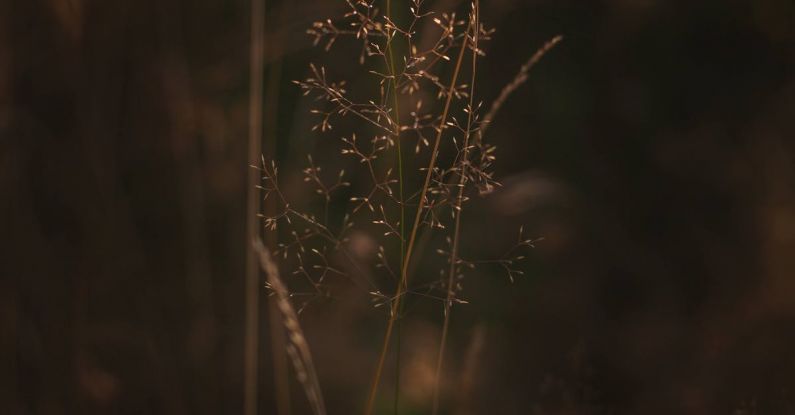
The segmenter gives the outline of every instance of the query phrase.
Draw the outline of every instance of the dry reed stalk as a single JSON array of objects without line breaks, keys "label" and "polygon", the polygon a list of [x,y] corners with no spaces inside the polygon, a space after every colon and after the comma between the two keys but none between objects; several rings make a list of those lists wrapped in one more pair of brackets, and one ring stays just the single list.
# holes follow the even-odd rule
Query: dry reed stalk
[{"label": "dry reed stalk", "polygon": [[252,245],[258,256],[261,269],[265,272],[269,288],[274,294],[278,308],[282,316],[282,321],[287,332],[288,338],[287,350],[295,369],[297,378],[303,387],[314,415],[326,415],[326,410],[319,382],[309,347],[298,320],[298,316],[291,302],[289,293],[281,278],[277,267],[268,250],[260,239],[256,239]]},{"label": "dry reed stalk", "polygon": [[[247,215],[246,238],[245,313],[244,362],[244,415],[257,415],[257,407],[259,332],[259,297],[260,293],[259,274],[255,253],[250,242],[259,237],[257,216],[259,209],[259,200],[257,186],[259,179],[257,171],[250,169],[248,175]],[[261,120],[263,79],[265,0],[251,0],[251,37],[250,60],[249,123],[248,152],[249,164],[256,164],[261,154],[262,126]]]},{"label": "dry reed stalk", "polygon": [[401,269],[401,276],[397,286],[397,293],[393,301],[387,326],[374,378],[372,382],[365,412],[366,415],[372,415],[373,408],[382,371],[394,326],[407,282],[407,271],[416,237],[422,219],[423,211],[425,207],[427,193],[438,155],[439,145],[445,128],[451,102],[454,95],[458,77],[466,48],[466,42],[461,46],[447,94],[444,107],[434,143],[423,186],[420,193],[418,204],[406,251]]},{"label": "dry reed stalk", "polygon": [[289,379],[287,361],[287,357],[285,347],[286,341],[284,332],[280,326],[278,305],[273,297],[269,297],[268,301],[269,325],[269,331],[271,339],[271,352],[274,369],[273,375],[274,379],[276,397],[276,413],[279,415],[289,415],[291,412]]}]

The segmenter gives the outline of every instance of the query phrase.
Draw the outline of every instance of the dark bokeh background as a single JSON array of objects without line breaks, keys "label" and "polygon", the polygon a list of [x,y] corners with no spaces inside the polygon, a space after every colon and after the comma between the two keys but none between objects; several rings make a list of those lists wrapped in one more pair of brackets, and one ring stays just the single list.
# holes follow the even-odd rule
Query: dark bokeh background
[{"label": "dark bokeh background", "polygon": [[[545,237],[525,266],[526,276],[511,284],[503,277],[482,275],[466,286],[471,305],[455,308],[448,378],[473,377],[469,387],[446,386],[446,403],[458,413],[620,414],[795,413],[795,6],[791,0],[729,1],[604,0],[600,1],[499,0],[482,2],[483,20],[498,29],[479,70],[482,99],[490,100],[543,41],[562,33],[566,40],[543,60],[497,118],[489,136],[498,146],[497,172],[505,188],[477,204],[467,245],[490,245],[503,237],[494,229],[524,224],[531,234]],[[248,99],[249,6],[247,1],[65,0],[5,0],[0,3],[0,197],[2,209],[0,263],[1,350],[0,411],[5,414],[201,414],[242,412],[247,105]],[[339,1],[268,2],[265,132],[287,163],[313,147],[306,101],[289,81],[306,76],[307,62],[322,60],[343,70],[356,58],[342,53],[324,57],[302,32],[315,20],[340,14]],[[360,328],[323,304],[307,314],[305,323],[332,414],[360,410],[383,328],[377,323]],[[406,322],[405,413],[427,409],[427,377],[439,331],[439,309]],[[260,413],[274,412],[267,323],[262,326]],[[304,412],[303,396],[293,384],[294,413]],[[448,10],[460,6],[454,0],[430,2]],[[477,369],[462,367],[473,352]]]}]

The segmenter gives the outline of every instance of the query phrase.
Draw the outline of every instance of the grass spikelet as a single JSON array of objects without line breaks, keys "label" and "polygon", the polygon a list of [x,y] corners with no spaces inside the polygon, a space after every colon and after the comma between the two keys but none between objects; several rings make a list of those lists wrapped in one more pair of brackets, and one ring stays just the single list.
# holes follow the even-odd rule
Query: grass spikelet
[{"label": "grass spikelet", "polygon": [[555,47],[559,43],[563,40],[563,35],[557,35],[548,41],[531,56],[522,66],[513,80],[504,87],[496,99],[492,103],[491,107],[484,117],[477,138],[480,140],[498,112],[510,95],[514,92],[523,84],[527,81],[529,72],[541,59],[544,55]]},{"label": "grass spikelet", "polygon": [[287,351],[293,364],[297,378],[303,387],[314,415],[326,415],[325,406],[319,382],[309,347],[298,320],[298,316],[289,298],[289,293],[280,276],[278,269],[269,252],[259,238],[254,243],[254,248],[257,253],[261,267],[266,275],[269,287],[275,295],[278,308],[282,315],[284,324],[288,335]]}]

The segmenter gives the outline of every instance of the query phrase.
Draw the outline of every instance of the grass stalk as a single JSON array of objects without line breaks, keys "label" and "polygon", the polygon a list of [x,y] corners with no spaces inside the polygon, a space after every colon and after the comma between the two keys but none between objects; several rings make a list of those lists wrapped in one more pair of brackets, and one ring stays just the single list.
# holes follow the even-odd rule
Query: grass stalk
[{"label": "grass stalk", "polygon": [[[474,135],[475,143],[479,143],[482,141],[486,131],[491,124],[498,113],[502,106],[513,93],[523,84],[527,81],[529,75],[529,71],[551,50],[564,39],[562,35],[557,35],[548,41],[531,56],[522,66],[512,81],[503,88],[497,98],[492,104],[480,124],[478,129]],[[425,251],[425,248],[431,239],[431,230],[426,230],[421,237],[418,243],[418,250],[420,256]],[[413,273],[415,267],[409,270],[409,276]]]},{"label": "grass stalk", "polygon": [[299,322],[297,313],[290,300],[290,295],[280,275],[276,264],[261,239],[256,239],[252,244],[258,258],[260,266],[266,275],[268,283],[274,295],[278,310],[281,316],[284,327],[289,335],[289,341],[286,345],[286,349],[291,358],[297,378],[303,387],[310,405],[313,415],[326,415],[325,404],[309,346]]},{"label": "grass stalk", "polygon": [[[402,151],[400,132],[400,121],[399,100],[393,48],[393,39],[390,39],[387,44],[388,72],[391,79],[391,93],[393,100],[393,117],[394,121],[393,126],[394,130],[393,134],[396,142],[396,148],[398,164],[399,205],[400,217],[399,229],[400,235],[400,256],[401,266],[402,268],[405,254],[405,216],[404,193],[404,181]],[[396,333],[396,364],[395,385],[393,410],[396,415],[398,412],[400,389],[400,367],[401,323],[398,319]],[[387,0],[386,10],[387,18],[392,20],[391,5],[391,0]],[[402,311],[402,307],[398,311],[398,316]]]},{"label": "grass stalk", "polygon": [[466,49],[465,43],[461,48],[457,58],[440,122],[423,185],[420,194],[418,205],[401,268],[401,276],[397,286],[396,296],[392,303],[386,330],[374,377],[371,386],[365,411],[365,415],[372,415],[376,396],[385,360],[395,323],[401,306],[404,289],[407,285],[407,271],[416,237],[421,222],[428,189],[437,158],[441,139],[445,128],[450,106]]},{"label": "grass stalk", "polygon": [[563,39],[563,35],[557,35],[548,41],[531,56],[522,66],[512,81],[503,88],[497,98],[493,102],[489,110],[484,117],[477,135],[477,141],[481,140],[486,131],[499,111],[510,95],[514,93],[519,87],[527,81],[529,72],[541,59],[544,55],[555,47]]},{"label": "grass stalk", "polygon": [[475,0],[471,20],[472,61],[468,116],[464,138],[463,151],[456,198],[455,220],[447,285],[447,293],[444,305],[444,319],[437,359],[437,364],[434,378],[432,414],[437,415],[439,404],[439,390],[441,374],[449,328],[452,301],[453,301],[460,235],[463,197],[466,184],[471,128],[473,120],[475,84],[476,79],[477,57],[479,30],[479,1]]}]

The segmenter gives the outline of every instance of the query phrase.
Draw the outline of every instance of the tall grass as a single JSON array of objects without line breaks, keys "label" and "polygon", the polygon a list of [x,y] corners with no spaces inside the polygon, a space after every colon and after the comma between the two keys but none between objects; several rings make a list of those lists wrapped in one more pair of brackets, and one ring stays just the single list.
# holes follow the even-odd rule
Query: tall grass
[{"label": "tall grass", "polygon": [[[288,268],[309,291],[294,312],[286,284],[273,285],[271,274],[279,275],[275,263],[264,248],[258,248],[290,337],[291,357],[315,413],[324,411],[319,384],[307,348],[296,347],[306,343],[298,324],[298,314],[316,297],[333,295],[325,280],[331,277],[348,277],[353,285],[367,291],[375,308],[387,309],[386,324],[363,412],[368,415],[374,412],[389,350],[395,335],[398,347],[403,306],[410,296],[434,299],[442,304],[442,326],[433,384],[432,413],[437,413],[440,406],[440,388],[453,304],[466,304],[462,291],[465,273],[480,263],[494,263],[504,268],[509,279],[521,273],[515,266],[523,257],[520,248],[531,247],[534,241],[521,235],[512,249],[497,260],[462,259],[459,241],[463,232],[462,213],[471,196],[487,194],[499,185],[491,170],[496,149],[483,139],[483,132],[511,93],[526,80],[529,69],[560,40],[556,38],[535,54],[493,104],[483,121],[480,117],[482,105],[476,98],[477,61],[485,54],[481,43],[490,39],[492,32],[481,24],[479,0],[472,1],[465,19],[451,13],[426,12],[422,0],[411,0],[407,17],[398,22],[390,0],[382,13],[373,0],[346,0],[348,11],[342,19],[316,22],[307,32],[328,51],[340,39],[352,39],[361,43],[360,65],[374,83],[376,93],[366,100],[352,98],[368,91],[349,92],[345,80],[332,80],[323,66],[311,64],[309,78],[294,82],[307,94],[317,98],[319,105],[311,112],[320,118],[312,129],[329,136],[338,120],[349,119],[346,133],[338,133],[341,157],[348,160],[345,170],[327,171],[310,156],[303,178],[318,196],[319,211],[290,202],[280,187],[279,168],[274,160],[264,160],[257,166],[262,176],[260,186],[264,199],[279,207],[274,212],[261,214],[265,230],[287,236],[274,251],[282,266]],[[434,247],[446,262],[446,269],[437,280],[417,265],[434,232],[447,235],[444,245]],[[377,261],[361,257],[351,250],[350,237],[354,231],[382,235],[377,240]],[[347,177],[366,177],[370,186],[353,186]],[[414,156],[407,158],[405,143],[414,139]],[[394,412],[398,412],[399,376],[396,381]],[[347,259],[349,272],[341,272],[340,257]],[[330,207],[345,212],[340,215],[330,214]],[[426,21],[431,30],[418,30]],[[396,378],[400,370],[398,349]]]}]

